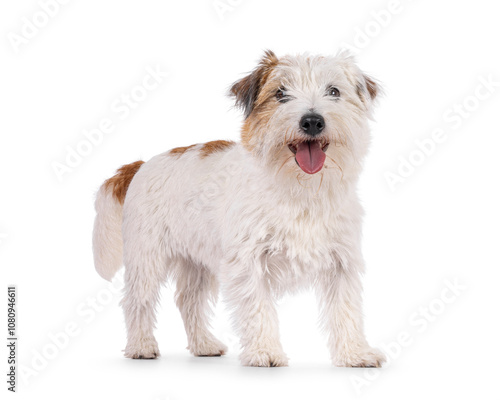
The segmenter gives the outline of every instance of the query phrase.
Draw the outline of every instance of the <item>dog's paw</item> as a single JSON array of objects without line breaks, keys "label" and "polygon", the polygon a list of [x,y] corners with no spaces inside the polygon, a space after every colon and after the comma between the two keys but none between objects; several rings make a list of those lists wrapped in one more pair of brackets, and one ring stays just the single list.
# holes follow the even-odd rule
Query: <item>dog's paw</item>
[{"label": "dog's paw", "polygon": [[160,356],[158,345],[154,338],[145,338],[135,341],[129,341],[124,351],[125,357],[135,359],[155,359]]},{"label": "dog's paw", "polygon": [[240,356],[241,361],[244,366],[263,367],[279,367],[288,366],[288,358],[284,352],[280,349],[261,348],[256,350],[248,351],[244,351]]},{"label": "dog's paw", "polygon": [[211,338],[198,343],[189,345],[188,348],[194,356],[205,357],[212,357],[221,356],[226,354],[228,350],[227,346],[215,338]]},{"label": "dog's paw", "polygon": [[368,368],[377,368],[381,367],[384,362],[386,362],[386,356],[382,352],[377,349],[368,347],[362,350],[339,354],[340,355],[335,356],[333,361],[336,366],[341,367]]}]

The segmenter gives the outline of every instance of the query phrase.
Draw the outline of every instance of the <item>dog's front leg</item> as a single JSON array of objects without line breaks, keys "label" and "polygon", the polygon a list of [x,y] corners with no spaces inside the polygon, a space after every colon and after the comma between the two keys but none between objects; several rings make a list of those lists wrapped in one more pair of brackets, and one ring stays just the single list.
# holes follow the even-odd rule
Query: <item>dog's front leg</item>
[{"label": "dog's front leg", "polygon": [[254,263],[232,263],[227,267],[223,287],[224,295],[232,311],[232,319],[233,325],[239,336],[242,349],[240,359],[243,365],[261,367],[275,367],[288,365],[288,358],[283,351],[279,338],[279,325],[274,302],[266,275],[261,265],[257,262]]},{"label": "dog's front leg", "polygon": [[370,347],[367,342],[363,330],[362,307],[362,287],[360,277],[360,272],[362,265],[355,265],[352,259],[350,265],[340,265],[320,274],[317,284],[318,298],[320,306],[322,326],[328,335],[328,345],[333,362],[336,366],[347,367],[379,367],[386,360],[384,355],[378,350]]}]

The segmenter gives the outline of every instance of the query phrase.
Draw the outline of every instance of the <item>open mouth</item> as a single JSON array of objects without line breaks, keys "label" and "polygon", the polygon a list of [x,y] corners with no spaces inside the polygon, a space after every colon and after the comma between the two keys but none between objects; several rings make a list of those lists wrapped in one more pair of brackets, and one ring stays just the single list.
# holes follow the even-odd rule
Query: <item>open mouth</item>
[{"label": "open mouth", "polygon": [[299,141],[295,141],[288,144],[290,151],[295,154],[295,159],[299,167],[308,174],[314,174],[320,171],[324,164],[326,157],[325,153],[329,146],[329,142],[319,139],[321,140]]}]

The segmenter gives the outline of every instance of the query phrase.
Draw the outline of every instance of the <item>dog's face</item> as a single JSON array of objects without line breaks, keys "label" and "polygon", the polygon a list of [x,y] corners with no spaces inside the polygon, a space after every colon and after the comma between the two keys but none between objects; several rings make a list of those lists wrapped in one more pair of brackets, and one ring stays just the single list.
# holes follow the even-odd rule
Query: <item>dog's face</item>
[{"label": "dog's face", "polygon": [[352,167],[359,166],[359,162],[366,153],[369,142],[369,131],[367,125],[373,103],[379,91],[377,84],[370,78],[363,74],[353,61],[352,57],[344,53],[333,57],[310,56],[306,55],[278,57],[268,50],[256,69],[249,75],[234,84],[231,89],[231,94],[236,98],[236,104],[244,110],[246,118],[242,130],[242,144],[264,163],[281,171],[297,174],[315,174],[319,172],[346,173]]}]

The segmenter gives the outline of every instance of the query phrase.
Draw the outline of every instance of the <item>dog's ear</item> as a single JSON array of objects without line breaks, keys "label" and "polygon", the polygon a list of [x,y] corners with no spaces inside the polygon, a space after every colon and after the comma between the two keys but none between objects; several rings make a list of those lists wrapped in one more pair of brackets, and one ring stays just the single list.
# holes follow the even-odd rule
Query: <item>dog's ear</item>
[{"label": "dog's ear", "polygon": [[340,50],[336,57],[338,61],[344,66],[344,70],[350,83],[356,87],[356,91],[361,101],[368,110],[370,107],[383,92],[379,83],[374,79],[363,72],[361,70],[356,63],[355,57],[347,50]]},{"label": "dog's ear", "polygon": [[357,85],[357,93],[363,103],[368,104],[373,103],[382,92],[380,85],[376,80],[369,76],[363,73],[362,72],[359,81]]},{"label": "dog's ear", "polygon": [[261,89],[274,68],[278,63],[278,59],[274,52],[267,50],[256,68],[246,77],[234,83],[230,89],[229,94],[230,96],[235,98],[235,102],[236,106],[242,109],[246,119],[251,114]]},{"label": "dog's ear", "polygon": [[371,100],[375,100],[379,92],[379,84],[372,78],[364,74],[363,77],[365,81],[366,87],[371,99]]}]

